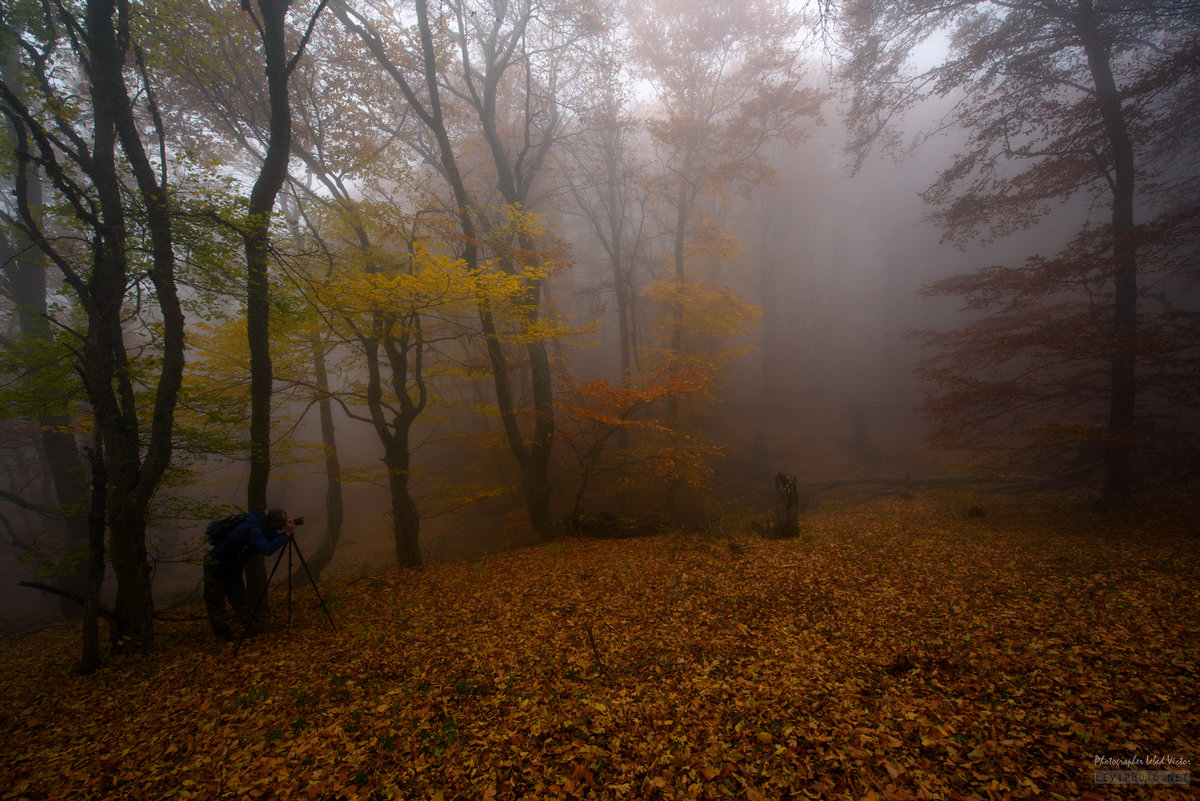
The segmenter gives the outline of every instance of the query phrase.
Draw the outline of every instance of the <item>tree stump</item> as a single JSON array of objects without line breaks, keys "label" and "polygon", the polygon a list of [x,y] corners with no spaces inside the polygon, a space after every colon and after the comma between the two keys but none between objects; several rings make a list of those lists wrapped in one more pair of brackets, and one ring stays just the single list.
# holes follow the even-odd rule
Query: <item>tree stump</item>
[{"label": "tree stump", "polygon": [[799,532],[799,502],[796,477],[780,472],[775,479],[775,486],[778,497],[775,511],[774,524],[771,531],[771,537],[775,539],[783,539],[797,536]]}]

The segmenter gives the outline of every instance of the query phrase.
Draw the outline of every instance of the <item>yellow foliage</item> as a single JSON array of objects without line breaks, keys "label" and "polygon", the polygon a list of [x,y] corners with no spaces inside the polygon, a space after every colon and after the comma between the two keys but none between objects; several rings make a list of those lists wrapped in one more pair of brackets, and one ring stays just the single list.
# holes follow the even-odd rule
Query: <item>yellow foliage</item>
[{"label": "yellow foliage", "polygon": [[431,251],[418,242],[407,257],[401,268],[349,274],[325,284],[320,293],[324,303],[347,314],[387,310],[403,313],[414,313],[435,309],[448,313],[457,313],[471,308],[476,288],[475,279],[462,260]]},{"label": "yellow foliage", "polygon": [[647,289],[646,296],[666,309],[666,313],[660,316],[660,337],[666,340],[677,324],[682,335],[680,344],[685,352],[704,353],[716,361],[723,361],[741,350],[732,346],[734,341],[748,332],[762,315],[761,309],[738,298],[733,289],[725,285],[694,281],[680,281],[670,278],[657,281]]},{"label": "yellow foliage", "polygon": [[523,239],[529,241],[541,236],[547,231],[542,215],[526,210],[519,204],[506,204],[496,212],[497,222],[491,228],[489,233],[492,239],[498,242],[511,241],[515,239]]}]

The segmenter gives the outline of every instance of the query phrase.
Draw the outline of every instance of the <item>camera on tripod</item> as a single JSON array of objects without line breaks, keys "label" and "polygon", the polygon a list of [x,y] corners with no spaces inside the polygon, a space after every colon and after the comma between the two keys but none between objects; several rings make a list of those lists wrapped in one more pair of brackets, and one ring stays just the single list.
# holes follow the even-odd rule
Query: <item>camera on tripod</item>
[{"label": "camera on tripod", "polygon": [[[331,627],[336,631],[336,626],[328,607],[323,599],[298,543],[292,537],[288,537],[285,548],[278,555],[251,613],[251,619],[255,618],[266,597],[267,591],[286,553],[288,558],[287,575],[287,593],[288,625],[290,629],[291,619],[292,571],[291,567],[293,554],[298,558],[304,573]],[[290,520],[294,527],[303,525],[304,517],[300,516]],[[245,638],[244,633],[242,639],[238,640],[234,653],[236,654]]]}]

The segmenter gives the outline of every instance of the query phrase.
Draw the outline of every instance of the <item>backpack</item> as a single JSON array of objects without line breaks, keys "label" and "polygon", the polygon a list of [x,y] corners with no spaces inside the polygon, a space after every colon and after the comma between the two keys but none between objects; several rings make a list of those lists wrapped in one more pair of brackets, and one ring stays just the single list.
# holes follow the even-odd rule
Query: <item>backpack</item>
[{"label": "backpack", "polygon": [[207,524],[205,531],[205,537],[207,542],[213,546],[221,544],[229,533],[246,519],[246,514],[237,514],[218,520],[214,520]]}]

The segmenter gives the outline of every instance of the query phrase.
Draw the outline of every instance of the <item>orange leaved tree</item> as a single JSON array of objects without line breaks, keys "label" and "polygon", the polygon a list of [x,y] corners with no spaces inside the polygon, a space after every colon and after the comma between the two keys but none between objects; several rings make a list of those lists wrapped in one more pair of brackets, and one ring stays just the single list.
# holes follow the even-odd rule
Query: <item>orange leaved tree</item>
[{"label": "orange leaved tree", "polygon": [[604,479],[612,477],[605,488],[621,492],[635,487],[648,493],[663,492],[672,482],[681,480],[689,486],[700,487],[712,474],[711,461],[721,450],[699,433],[683,433],[670,422],[667,412],[668,402],[705,393],[712,377],[700,369],[662,364],[630,378],[628,382],[618,386],[602,377],[577,384],[564,377],[557,408],[564,419],[559,432],[570,458],[565,472],[574,473],[577,482],[571,516],[582,514],[585,495]]}]

